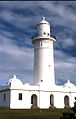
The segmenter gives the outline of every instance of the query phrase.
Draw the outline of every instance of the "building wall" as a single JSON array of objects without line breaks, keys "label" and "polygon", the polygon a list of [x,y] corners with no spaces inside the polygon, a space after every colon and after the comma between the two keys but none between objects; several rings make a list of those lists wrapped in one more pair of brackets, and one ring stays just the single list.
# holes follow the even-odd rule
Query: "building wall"
[{"label": "building wall", "polygon": [[[49,108],[50,104],[49,99],[49,93],[45,92],[34,91],[33,89],[33,91],[19,90],[11,90],[11,94],[10,92],[11,96],[10,101],[10,108],[17,109],[24,109],[22,108],[26,109],[30,109],[32,106],[31,101],[31,97],[34,95],[38,96],[37,97],[37,107],[44,108]],[[19,94],[22,94],[22,100],[19,100]],[[47,100],[44,100],[45,99]]]},{"label": "building wall", "polygon": [[43,108],[49,108],[50,106],[50,93],[48,92],[40,92],[40,106],[38,107]]},{"label": "building wall", "polygon": [[70,106],[73,107],[74,105],[76,94],[76,92],[72,92],[74,93],[70,93]]},{"label": "building wall", "polygon": [[[27,109],[31,107],[31,100],[30,95],[30,91],[20,90],[11,90],[11,97],[10,104],[10,108],[17,109],[26,108]],[[19,94],[22,94],[22,100],[19,100]]]},{"label": "building wall", "polygon": [[[54,89],[54,91],[37,89],[35,91],[35,87],[33,85],[32,89],[33,88],[31,91],[28,87],[27,91],[26,89],[12,89],[0,90],[0,107],[4,107],[14,109],[29,109],[34,106],[31,105],[36,104],[37,107],[39,108],[46,109],[44,108],[48,109],[49,107],[64,108],[65,106],[64,98],[67,97],[68,97],[68,100],[69,106],[73,107],[74,105],[76,94],[76,92],[72,91],[74,92],[65,91],[65,88],[63,89],[64,91],[55,91]],[[19,94],[23,96],[21,97],[20,98],[22,99],[19,99]],[[34,104],[32,100],[32,99],[34,98]]]},{"label": "building wall", "polygon": [[[30,109],[32,106],[31,99],[32,95],[36,95],[37,97],[37,105],[39,108],[39,91],[34,91],[28,90],[30,91],[26,90],[14,90],[16,89],[10,91],[12,92],[9,94],[11,94],[10,103],[10,108],[17,109]],[[22,100],[19,100],[19,94],[22,94]]]},{"label": "building wall", "polygon": [[[11,97],[10,104],[10,108],[17,109],[30,109],[32,106],[31,99],[33,95],[37,97],[36,101],[37,99],[37,107],[45,109],[46,108],[47,110],[50,106],[51,108],[50,100],[50,96],[53,95],[53,106],[57,108],[64,108],[65,106],[64,101],[64,97],[67,96],[68,96],[69,100],[69,106],[72,106],[70,107],[74,106],[74,102],[75,100],[74,99],[76,95],[76,93],[71,93],[71,96],[69,92],[64,93],[66,92],[58,92],[44,91],[37,91],[31,90],[33,91],[29,90],[31,91],[23,90],[11,90]],[[19,93],[23,94],[22,95],[22,100],[19,100]]]},{"label": "building wall", "polygon": [[67,92],[63,92],[59,91],[61,92],[55,92],[53,93],[54,97],[54,106],[57,108],[64,108],[65,107],[64,98],[67,96],[69,99],[69,106],[72,107],[74,106],[75,99],[76,95],[76,92],[71,92],[73,93]]},{"label": "building wall", "polygon": [[1,90],[0,93],[0,107],[5,107],[9,108],[10,106],[10,90]]}]

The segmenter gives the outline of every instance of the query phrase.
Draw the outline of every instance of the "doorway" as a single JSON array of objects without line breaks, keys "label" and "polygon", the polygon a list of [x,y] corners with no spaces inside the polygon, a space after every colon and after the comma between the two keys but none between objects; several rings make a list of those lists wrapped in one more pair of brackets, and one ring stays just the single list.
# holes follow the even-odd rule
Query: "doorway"
[{"label": "doorway", "polygon": [[52,93],[50,96],[50,107],[54,107],[54,95]]},{"label": "doorway", "polygon": [[32,108],[37,108],[37,96],[38,95],[34,94],[31,96],[31,100]]},{"label": "doorway", "polygon": [[69,96],[66,95],[64,98],[64,102],[65,108],[69,108]]}]

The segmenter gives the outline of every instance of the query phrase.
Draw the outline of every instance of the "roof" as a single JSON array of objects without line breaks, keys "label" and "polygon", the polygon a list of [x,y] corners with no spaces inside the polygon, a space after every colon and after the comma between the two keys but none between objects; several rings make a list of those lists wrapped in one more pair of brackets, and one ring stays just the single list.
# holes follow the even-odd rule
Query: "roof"
[{"label": "roof", "polygon": [[75,87],[75,85],[74,84],[69,81],[71,80],[68,80],[63,86],[63,87],[67,87],[72,88],[70,87]]},{"label": "roof", "polygon": [[9,80],[7,84],[13,86],[22,86],[24,84],[20,81],[22,80],[19,80],[16,76],[15,74],[13,77],[14,78],[9,79]]},{"label": "roof", "polygon": [[41,24],[46,24],[50,25],[45,19],[45,17],[42,17],[42,19],[37,25],[37,26]]}]

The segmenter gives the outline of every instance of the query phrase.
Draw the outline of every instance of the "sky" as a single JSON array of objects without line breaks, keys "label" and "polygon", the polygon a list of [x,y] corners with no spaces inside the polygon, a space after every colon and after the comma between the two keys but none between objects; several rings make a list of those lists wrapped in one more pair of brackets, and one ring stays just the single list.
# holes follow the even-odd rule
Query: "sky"
[{"label": "sky", "polygon": [[33,80],[33,74],[34,54],[34,47],[31,41],[31,37],[35,35],[36,31],[36,26],[41,20],[41,19],[43,15],[46,19],[51,25],[51,32],[55,37],[56,35],[56,42],[54,45],[54,52],[55,72],[55,76],[56,84],[60,85],[64,84],[67,80],[69,80],[76,85],[76,1],[28,1],[0,1],[0,85],[1,85],[5,83],[11,78],[12,78],[14,74],[16,75],[18,79],[22,80],[23,83],[28,83],[32,84]]}]

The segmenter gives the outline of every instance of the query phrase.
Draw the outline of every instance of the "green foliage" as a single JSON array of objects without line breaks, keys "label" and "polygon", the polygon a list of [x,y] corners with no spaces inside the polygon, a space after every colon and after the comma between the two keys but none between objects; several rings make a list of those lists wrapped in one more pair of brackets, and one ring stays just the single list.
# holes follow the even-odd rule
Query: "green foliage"
[{"label": "green foliage", "polygon": [[26,109],[20,110],[18,110],[14,109],[16,110],[10,109],[6,109],[0,108],[0,119],[59,119],[63,112],[66,111],[64,112],[70,111],[71,113],[71,110],[69,109],[55,109],[57,108],[53,109],[55,108],[51,109],[32,109],[24,110]]},{"label": "green foliage", "polygon": [[75,116],[76,110],[76,96],[75,98],[74,107],[73,107],[70,109],[74,111],[72,112],[63,112],[61,117],[59,118],[62,119],[76,119],[76,114]]},{"label": "green foliage", "polygon": [[75,113],[69,112],[63,112],[62,114],[63,116],[59,118],[62,119],[76,119],[75,115],[73,114]]},{"label": "green foliage", "polygon": [[74,103],[74,107],[72,107],[72,109],[76,114],[76,100]]}]

